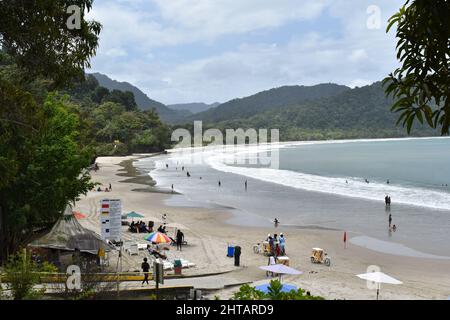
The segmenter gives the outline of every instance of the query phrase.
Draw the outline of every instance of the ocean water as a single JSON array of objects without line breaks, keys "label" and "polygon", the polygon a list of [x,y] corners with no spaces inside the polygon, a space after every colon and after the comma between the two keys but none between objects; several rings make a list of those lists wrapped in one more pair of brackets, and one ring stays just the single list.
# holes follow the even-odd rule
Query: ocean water
[{"label": "ocean water", "polygon": [[[428,256],[450,256],[450,138],[427,138],[423,139],[396,139],[285,143],[263,146],[242,146],[227,148],[212,147],[193,149],[174,150],[168,155],[143,159],[136,165],[147,171],[157,182],[158,187],[169,190],[173,183],[175,191],[182,193],[167,200],[167,205],[186,206],[227,207],[235,214],[230,223],[253,226],[270,226],[276,216],[283,226],[298,228],[327,228],[349,231],[358,236],[359,245],[364,245],[360,239],[369,239],[366,244],[384,243],[383,247],[404,248],[405,255]],[[389,213],[398,228],[396,232],[388,232],[388,218]],[[384,204],[385,195],[391,195],[392,205],[388,211]],[[247,190],[244,183],[247,179]]]}]

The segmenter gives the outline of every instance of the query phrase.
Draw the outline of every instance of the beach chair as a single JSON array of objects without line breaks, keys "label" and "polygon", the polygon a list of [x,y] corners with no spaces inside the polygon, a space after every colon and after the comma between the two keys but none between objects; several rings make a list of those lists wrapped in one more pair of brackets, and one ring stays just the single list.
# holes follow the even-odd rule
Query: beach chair
[{"label": "beach chair", "polygon": [[137,243],[138,247],[138,250],[143,250],[147,249],[148,244],[146,243]]},{"label": "beach chair", "polygon": [[133,243],[132,245],[131,243],[130,249],[128,251],[129,255],[139,255],[138,243],[137,245],[137,243]]}]

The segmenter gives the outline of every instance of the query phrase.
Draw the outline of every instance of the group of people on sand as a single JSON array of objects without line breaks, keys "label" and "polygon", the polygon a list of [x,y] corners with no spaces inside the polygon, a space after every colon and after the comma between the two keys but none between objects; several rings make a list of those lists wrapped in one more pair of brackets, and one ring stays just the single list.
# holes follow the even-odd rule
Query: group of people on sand
[{"label": "group of people on sand", "polygon": [[280,256],[284,256],[286,253],[285,248],[286,240],[282,232],[278,238],[278,234],[274,234],[273,238],[269,233],[266,240],[269,244],[270,256],[276,257]]},{"label": "group of people on sand", "polygon": [[100,186],[97,188],[97,192],[102,192],[102,191],[106,192],[110,192],[112,191],[112,187],[111,182],[108,187],[106,187],[103,191],[102,188]]},{"label": "group of people on sand", "polygon": [[[152,227],[147,226],[147,224],[146,223],[142,221],[138,221],[136,222],[132,221],[129,227],[129,231],[133,233],[149,233],[153,231],[152,228]],[[149,224],[150,226],[150,223]]]}]

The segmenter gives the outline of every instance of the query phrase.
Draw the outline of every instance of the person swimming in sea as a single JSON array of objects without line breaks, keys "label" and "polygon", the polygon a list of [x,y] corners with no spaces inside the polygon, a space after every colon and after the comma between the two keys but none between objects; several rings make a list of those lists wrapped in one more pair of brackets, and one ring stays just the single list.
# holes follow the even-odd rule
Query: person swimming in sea
[{"label": "person swimming in sea", "polygon": [[275,227],[277,227],[279,225],[279,221],[276,217],[274,220]]}]

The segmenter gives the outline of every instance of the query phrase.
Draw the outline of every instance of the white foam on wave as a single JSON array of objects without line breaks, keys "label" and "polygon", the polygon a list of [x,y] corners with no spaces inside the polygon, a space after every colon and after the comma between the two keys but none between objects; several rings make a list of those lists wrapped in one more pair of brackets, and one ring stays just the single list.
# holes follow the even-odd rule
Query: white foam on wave
[{"label": "white foam on wave", "polygon": [[[442,138],[418,138],[396,139],[389,139],[346,140],[330,141],[293,142],[276,144],[256,145],[244,145],[225,148],[221,147],[205,147],[194,149],[175,149],[170,151],[170,161],[182,163],[203,163],[218,171],[236,174],[259,180],[304,190],[377,201],[383,201],[386,194],[391,195],[393,203],[397,203],[443,210],[450,210],[450,194],[425,188],[389,185],[373,182],[367,185],[360,177],[354,178],[350,177],[344,178],[329,177],[309,174],[293,171],[261,167],[256,168],[228,165],[237,159],[254,158],[259,154],[270,151],[275,151],[281,148],[297,147],[303,145],[341,143],[387,141],[393,141],[419,139],[444,139]],[[156,168],[161,170],[165,165],[164,161],[157,161]]]}]

